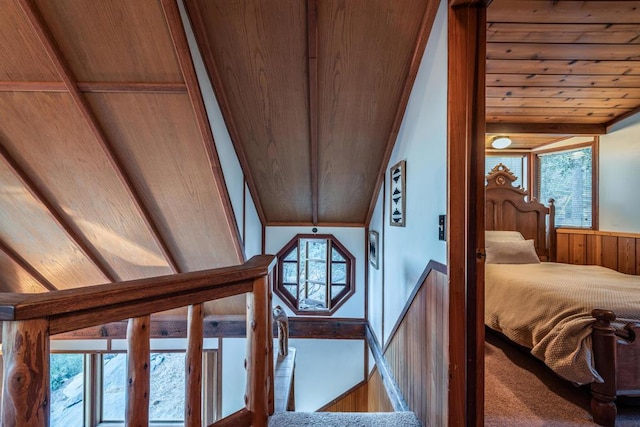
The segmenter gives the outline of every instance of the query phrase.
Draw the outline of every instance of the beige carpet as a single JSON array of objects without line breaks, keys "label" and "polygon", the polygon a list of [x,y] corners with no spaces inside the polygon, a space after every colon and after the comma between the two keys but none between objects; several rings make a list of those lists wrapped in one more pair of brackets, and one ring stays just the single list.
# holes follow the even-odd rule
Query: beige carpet
[{"label": "beige carpet", "polygon": [[[587,387],[578,388],[566,381],[560,379],[541,362],[493,334],[487,331],[485,350],[485,426],[499,427],[504,426],[595,426],[588,409],[590,397]],[[640,426],[640,406],[618,404],[617,427]]]},{"label": "beige carpet", "polygon": [[268,427],[420,427],[420,423],[413,412],[360,413],[315,412],[313,413],[289,412],[277,413],[270,417]]}]

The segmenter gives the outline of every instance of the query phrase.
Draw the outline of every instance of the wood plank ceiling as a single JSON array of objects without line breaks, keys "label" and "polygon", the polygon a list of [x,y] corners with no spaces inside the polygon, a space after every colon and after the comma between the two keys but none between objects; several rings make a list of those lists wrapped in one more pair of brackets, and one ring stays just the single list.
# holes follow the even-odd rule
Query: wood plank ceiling
[{"label": "wood plank ceiling", "polygon": [[[487,73],[486,106],[487,131],[492,134],[515,134],[525,132],[562,135],[596,135],[605,133],[608,126],[630,115],[640,112],[640,1],[602,1],[494,0],[488,8],[487,19]],[[542,143],[550,142],[542,138]]]},{"label": "wood plank ceiling", "polygon": [[439,2],[432,0],[372,0],[368,1],[340,0],[276,0],[267,2],[256,0],[185,0],[203,57],[232,138],[247,176],[249,188],[260,203],[260,215],[266,225],[285,224],[342,224],[365,225],[370,217],[390,153]]},{"label": "wood plank ceiling", "polygon": [[[77,0],[0,0],[0,281],[0,292],[36,292],[48,289],[62,289],[232,265],[243,261],[236,225],[217,159],[176,3],[172,1],[138,0],[81,1]],[[227,306],[231,312],[242,311],[243,300]]]}]

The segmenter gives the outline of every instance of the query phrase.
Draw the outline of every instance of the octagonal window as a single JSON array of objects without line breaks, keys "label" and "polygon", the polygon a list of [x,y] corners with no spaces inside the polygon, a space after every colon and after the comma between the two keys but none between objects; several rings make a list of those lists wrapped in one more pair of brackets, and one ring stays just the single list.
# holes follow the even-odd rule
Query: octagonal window
[{"label": "octagonal window", "polygon": [[354,258],[338,240],[333,235],[296,235],[278,254],[278,267],[275,293],[297,314],[307,314],[326,315],[331,314],[355,292],[354,267]]}]

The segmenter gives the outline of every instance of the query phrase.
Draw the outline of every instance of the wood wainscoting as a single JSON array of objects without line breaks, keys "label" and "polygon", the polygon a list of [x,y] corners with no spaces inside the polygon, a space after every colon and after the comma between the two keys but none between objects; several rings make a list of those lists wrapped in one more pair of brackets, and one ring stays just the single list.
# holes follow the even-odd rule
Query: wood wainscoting
[{"label": "wood wainscoting", "polygon": [[368,380],[357,385],[322,408],[318,411],[335,412],[393,412],[393,408],[388,396],[378,369],[374,368],[370,375]]},{"label": "wood wainscoting", "polygon": [[640,234],[579,229],[557,229],[557,262],[577,264],[599,265],[613,269],[626,274],[640,275]]}]

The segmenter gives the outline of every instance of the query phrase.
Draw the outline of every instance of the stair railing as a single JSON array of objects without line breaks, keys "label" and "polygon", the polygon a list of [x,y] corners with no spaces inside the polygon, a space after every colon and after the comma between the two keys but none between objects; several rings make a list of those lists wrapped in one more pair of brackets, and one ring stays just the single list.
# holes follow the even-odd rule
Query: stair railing
[{"label": "stair railing", "polygon": [[186,366],[185,427],[201,427],[201,393],[203,333],[203,302],[247,293],[247,351],[245,363],[247,373],[246,408],[212,425],[219,426],[227,425],[264,427],[273,411],[273,354],[271,294],[275,256],[264,255],[254,257],[241,266],[223,268],[38,294],[0,294],[0,318],[3,322],[3,340],[4,374],[1,425],[5,427],[48,427],[50,394],[49,336],[129,318],[127,332],[128,354],[127,400],[125,426],[144,426],[149,424],[150,314],[188,306],[188,328]]}]

